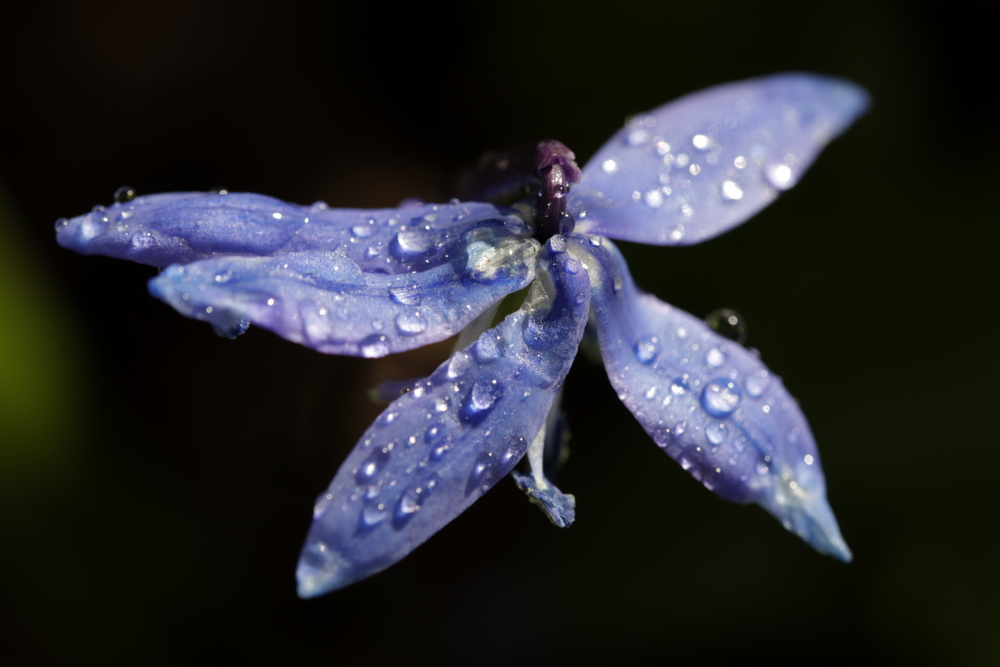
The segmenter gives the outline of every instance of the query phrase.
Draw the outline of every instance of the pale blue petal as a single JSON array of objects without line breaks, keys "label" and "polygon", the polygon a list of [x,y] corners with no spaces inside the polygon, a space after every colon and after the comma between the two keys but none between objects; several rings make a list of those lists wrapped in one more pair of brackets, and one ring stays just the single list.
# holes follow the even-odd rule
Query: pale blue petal
[{"label": "pale blue petal", "polygon": [[711,238],[747,220],[781,193],[796,184],[824,146],[850,125],[869,106],[866,92],[847,81],[806,74],[783,74],[709,88],[635,117],[608,141],[585,166],[581,182],[568,194],[568,210],[577,220],[576,230],[623,240],[662,245],[689,245]]},{"label": "pale blue petal", "polygon": [[211,323],[220,334],[236,334],[248,322],[324,353],[374,357],[413,349],[454,336],[492,304],[527,285],[534,278],[534,266],[539,245],[536,240],[509,236],[505,225],[489,222],[461,235],[465,249],[454,250],[452,260],[422,271],[399,274],[364,273],[352,259],[335,253],[316,251],[291,252],[274,257],[227,256],[170,267],[150,281],[150,291],[184,315]]},{"label": "pale blue petal", "polygon": [[61,246],[85,254],[98,254],[162,267],[224,255],[269,256],[311,250],[335,253],[352,259],[364,272],[401,273],[437,266],[453,258],[465,233],[484,222],[507,226],[510,235],[528,237],[533,231],[509,210],[479,203],[422,204],[390,209],[332,209],[322,203],[303,207],[259,194],[241,193],[186,193],[152,194],[106,207],[96,207],[92,213],[56,223],[57,239]]},{"label": "pale blue petal", "polygon": [[754,353],[712,331],[702,321],[637,290],[617,249],[608,240],[595,247],[588,238],[573,234],[569,251],[584,260],[592,281],[592,304],[604,362],[610,379],[621,400],[660,447],[705,486],[729,501],[758,503],[819,551],[847,561],[851,557],[826,498],[825,483],[815,442],[805,418],[777,375],[768,370]]},{"label": "pale blue petal", "polygon": [[555,249],[551,240],[539,257],[538,276],[522,308],[485,333],[467,349],[456,353],[430,376],[390,405],[366,432],[317,503],[312,524],[297,571],[300,596],[309,598],[352,583],[396,563],[465,509],[515,466],[539,431],[575,355],[589,311],[589,282],[580,262]]}]

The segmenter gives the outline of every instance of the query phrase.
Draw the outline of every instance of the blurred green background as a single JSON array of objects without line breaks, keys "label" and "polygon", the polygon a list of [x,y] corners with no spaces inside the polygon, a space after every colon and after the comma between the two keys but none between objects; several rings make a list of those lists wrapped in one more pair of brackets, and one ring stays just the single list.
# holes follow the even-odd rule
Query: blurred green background
[{"label": "blurred green background", "polygon": [[[993,235],[998,221],[997,8],[992,2],[695,3],[531,2],[391,9],[385,4],[285,1],[278,3],[43,2],[8,10],[0,53],[5,128],[0,166],[0,657],[7,664],[65,664],[86,659],[133,664],[173,664],[191,657],[270,662],[293,659],[374,664],[652,661],[694,663],[834,664],[857,659],[925,664],[1000,665],[997,570],[998,362],[990,347],[997,329]],[[374,363],[314,354],[258,330],[228,342],[147,296],[148,267],[71,254],[55,246],[52,222],[109,202],[125,183],[145,192],[225,187],[338,206],[391,206],[407,195],[438,199],[449,176],[484,152],[545,138],[560,138],[584,161],[629,115],[709,85],[784,70],[814,71],[853,79],[872,92],[873,111],[825,153],[799,186],[747,225],[704,245],[680,249],[622,245],[639,285],[697,316],[726,305],[746,315],[750,340],[805,408],[822,452],[832,504],[857,559],[847,566],[816,555],[759,509],[720,502],[661,454],[614,396],[601,369],[579,360],[566,383],[573,452],[559,485],[578,497],[578,523],[558,531],[507,480],[405,561],[368,581],[312,602],[295,598],[294,568],[315,498],[379,409],[365,400],[365,389],[382,377],[427,373],[445,356],[447,345]]]}]

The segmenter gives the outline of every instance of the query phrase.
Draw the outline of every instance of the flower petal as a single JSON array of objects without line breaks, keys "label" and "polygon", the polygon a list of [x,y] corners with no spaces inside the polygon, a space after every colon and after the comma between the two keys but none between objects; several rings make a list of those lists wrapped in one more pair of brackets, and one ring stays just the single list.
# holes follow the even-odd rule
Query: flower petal
[{"label": "flower petal", "polygon": [[402,273],[434,267],[453,258],[465,233],[485,222],[506,227],[511,236],[531,237],[532,229],[509,210],[482,203],[423,204],[391,209],[332,209],[321,203],[303,207],[256,193],[186,193],[151,194],[106,207],[96,207],[92,213],[56,223],[57,239],[61,246],[85,254],[99,254],[161,267],[224,255],[269,256],[302,251],[326,251],[350,258],[365,272]]},{"label": "flower petal", "polygon": [[852,557],[826,500],[825,483],[816,446],[805,418],[779,378],[766,368],[755,354],[710,330],[703,322],[636,289],[618,250],[608,241],[595,248],[587,238],[572,234],[569,251],[584,260],[593,284],[592,304],[605,365],[616,393],[658,445],[708,488],[729,501],[758,503],[817,550],[846,561]]},{"label": "flower petal", "polygon": [[575,356],[589,310],[589,282],[578,260],[555,250],[551,241],[538,258],[538,277],[521,309],[487,332],[468,348],[456,353],[432,374],[390,405],[366,432],[317,503],[312,524],[297,570],[300,597],[312,597],[350,584],[396,563],[465,509],[515,466],[538,432]]},{"label": "flower petal", "polygon": [[599,150],[584,168],[581,182],[568,194],[568,210],[577,220],[576,230],[623,240],[662,245],[688,245],[707,240],[743,222],[797,182],[823,147],[851,124],[868,106],[867,93],[847,81],[806,74],[783,74],[710,88],[634,117]]},{"label": "flower petal", "polygon": [[324,353],[375,357],[416,348],[454,336],[481,313],[503,297],[526,286],[534,276],[534,267],[539,245],[536,240],[509,236],[503,224],[484,223],[462,235],[469,245],[466,251],[455,250],[453,260],[423,271],[399,274],[365,273],[348,257],[324,251],[293,252],[273,257],[228,256],[169,267],[150,282],[150,291],[184,315],[211,323],[223,336],[242,332],[247,321]]}]

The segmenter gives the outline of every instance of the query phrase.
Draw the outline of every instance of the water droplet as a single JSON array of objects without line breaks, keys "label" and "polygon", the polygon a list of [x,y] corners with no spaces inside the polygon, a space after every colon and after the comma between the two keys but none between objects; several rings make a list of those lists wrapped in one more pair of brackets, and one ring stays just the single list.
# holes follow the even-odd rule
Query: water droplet
[{"label": "water droplet", "polygon": [[467,397],[462,409],[462,419],[476,424],[486,417],[493,409],[502,396],[503,392],[502,386],[497,379],[490,380],[480,379],[473,386]]},{"label": "water droplet", "polygon": [[131,201],[136,197],[137,193],[134,188],[127,186],[121,186],[114,193],[114,201],[118,203],[125,203]]},{"label": "water droplet", "polygon": [[560,256],[563,258],[562,267],[566,273],[573,274],[577,274],[581,267],[581,263],[576,259],[567,254]]},{"label": "water droplet", "polygon": [[638,128],[629,133],[627,140],[631,146],[640,146],[650,140],[650,134],[645,128]]},{"label": "water droplet", "polygon": [[747,164],[747,159],[743,156],[737,156],[733,162],[734,166],[738,169],[744,169]]},{"label": "water droplet", "polygon": [[423,487],[410,487],[403,492],[398,502],[394,512],[393,523],[393,527],[397,529],[401,528],[406,525],[412,517],[421,507],[421,503],[425,494]]},{"label": "water droplet", "polygon": [[658,189],[654,189],[647,192],[644,196],[644,200],[647,206],[654,209],[661,207],[663,203],[663,193]]},{"label": "water droplet", "polygon": [[706,436],[709,442],[714,445],[720,445],[725,441],[727,433],[727,427],[725,423],[721,422],[714,422],[705,429]]},{"label": "water droplet", "polygon": [[696,149],[701,150],[708,150],[711,146],[711,139],[707,135],[701,134],[697,134],[692,137],[692,144]]},{"label": "water droplet", "polygon": [[783,163],[768,166],[765,170],[765,177],[772,186],[780,190],[786,190],[795,185],[795,175],[791,167]]},{"label": "water droplet", "polygon": [[600,247],[603,241],[601,236],[591,236],[589,240],[591,247]]},{"label": "water droplet", "polygon": [[616,273],[613,280],[613,289],[614,293],[620,292],[623,286],[624,282],[623,278],[621,274]]},{"label": "water droplet", "polygon": [[371,236],[375,233],[375,227],[371,224],[359,224],[352,227],[351,231],[354,236],[360,238],[367,238]]},{"label": "water droplet", "polygon": [[444,430],[441,424],[435,424],[426,431],[424,438],[426,443],[434,443],[442,437]]},{"label": "water droplet", "polygon": [[428,230],[421,226],[407,226],[399,231],[396,237],[396,244],[394,247],[395,254],[405,257],[420,254],[428,251],[433,247],[436,235],[432,230]]},{"label": "water droplet", "polygon": [[355,480],[360,484],[365,484],[373,480],[381,469],[388,461],[390,457],[390,452],[388,448],[380,448],[372,452],[361,464],[355,474]]},{"label": "water droplet", "polygon": [[383,505],[379,505],[366,507],[362,513],[360,527],[363,530],[371,530],[381,523],[387,518],[388,514]]},{"label": "water droplet", "polygon": [[360,341],[359,346],[362,356],[366,358],[376,358],[386,356],[391,351],[385,335],[373,334]]},{"label": "water droplet", "polygon": [[491,332],[487,332],[479,338],[474,348],[476,359],[483,364],[488,363],[497,359],[502,355],[501,345],[502,337]]},{"label": "water droplet", "polygon": [[706,354],[705,360],[708,365],[717,368],[723,365],[726,358],[724,353],[720,348],[712,347]]},{"label": "water droplet", "polygon": [[652,363],[658,355],[660,350],[660,346],[658,338],[654,336],[644,336],[639,339],[635,345],[635,354],[640,363],[647,365]]},{"label": "water droplet", "polygon": [[713,416],[721,418],[730,415],[738,407],[740,400],[740,394],[734,382],[721,379],[716,379],[706,385],[702,393],[701,402],[704,409]]},{"label": "water droplet", "polygon": [[493,481],[493,477],[492,473],[497,461],[492,452],[481,452],[477,458],[472,468],[467,484],[465,494],[469,495],[474,491],[478,490],[482,493],[488,490]]},{"label": "water droplet", "polygon": [[462,376],[469,368],[472,364],[471,356],[465,352],[458,352],[449,361],[447,369],[447,376],[451,379],[455,379]]},{"label": "water droplet", "polygon": [[735,182],[731,180],[727,180],[722,183],[721,190],[721,194],[724,201],[738,201],[742,198],[744,193],[742,188]]},{"label": "water droplet", "polygon": [[606,159],[602,164],[602,168],[605,173],[610,174],[614,174],[618,169],[618,165],[615,159]]},{"label": "water droplet", "polygon": [[391,411],[387,411],[382,414],[378,417],[377,422],[380,426],[386,426],[394,422],[398,418],[398,413]]},{"label": "water droplet", "polygon": [[650,400],[654,399],[657,393],[658,389],[659,388],[655,385],[649,387],[645,393],[646,399]]},{"label": "water droplet", "polygon": [[744,387],[748,395],[755,398],[760,396],[764,391],[770,381],[769,372],[765,369],[761,369],[745,378]]},{"label": "water droplet", "polygon": [[430,460],[435,461],[435,462],[440,461],[449,450],[451,445],[445,444],[432,449],[430,456]]},{"label": "water droplet", "polygon": [[746,340],[747,334],[747,328],[745,320],[737,311],[729,308],[720,308],[709,313],[705,319],[706,324],[714,331],[724,337],[742,344]]},{"label": "water droplet", "polygon": [[400,332],[405,335],[416,335],[425,331],[428,327],[428,323],[426,319],[420,311],[414,310],[415,311],[403,312],[396,317],[396,324]]},{"label": "water droplet", "polygon": [[394,303],[402,305],[413,306],[420,305],[421,301],[419,294],[419,289],[415,287],[390,288],[390,297]]},{"label": "water droplet", "polygon": [[682,240],[685,234],[685,228],[682,224],[678,224],[670,231],[669,236],[670,240],[674,242],[678,242]]}]

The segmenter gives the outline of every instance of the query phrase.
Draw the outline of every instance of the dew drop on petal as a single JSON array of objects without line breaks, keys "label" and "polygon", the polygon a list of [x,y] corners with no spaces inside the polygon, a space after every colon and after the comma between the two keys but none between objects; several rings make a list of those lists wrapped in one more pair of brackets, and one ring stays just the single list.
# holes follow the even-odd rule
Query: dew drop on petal
[{"label": "dew drop on petal", "polygon": [[755,398],[759,396],[763,393],[770,381],[769,372],[765,369],[761,369],[745,378],[744,387],[748,395]]},{"label": "dew drop on petal", "polygon": [[377,358],[389,354],[390,349],[385,335],[373,334],[362,340],[359,344],[361,355],[366,358]]},{"label": "dew drop on petal", "polygon": [[744,193],[742,188],[735,182],[731,180],[726,180],[722,183],[721,190],[722,200],[732,202],[741,200]]},{"label": "dew drop on petal", "polygon": [[765,170],[765,177],[770,184],[777,189],[782,190],[786,190],[795,185],[795,177],[792,168],[783,163],[768,166]]},{"label": "dew drop on petal", "polygon": [[618,169],[618,165],[615,159],[606,159],[602,164],[602,168],[605,173],[610,174],[614,174]]},{"label": "dew drop on petal", "polygon": [[721,418],[730,415],[738,406],[740,402],[740,393],[733,382],[719,379],[712,381],[706,385],[702,393],[701,402],[703,408],[712,416]]},{"label": "dew drop on petal", "polygon": [[705,429],[706,436],[709,442],[714,445],[719,445],[725,441],[727,433],[727,427],[725,423],[721,422],[714,422]]},{"label": "dew drop on petal", "polygon": [[713,347],[706,353],[705,360],[708,365],[717,368],[724,364],[726,358],[724,353],[719,347]]},{"label": "dew drop on petal", "polygon": [[428,327],[428,323],[426,319],[420,311],[414,310],[415,311],[403,312],[396,317],[396,325],[400,332],[405,335],[416,335],[425,331]]},{"label": "dew drop on petal", "polygon": [[361,518],[361,523],[360,527],[364,530],[369,530],[374,528],[381,523],[387,518],[388,514],[383,505],[379,505],[366,507],[362,513]]},{"label": "dew drop on petal", "polygon": [[635,343],[635,353],[639,362],[645,365],[652,363],[656,358],[660,350],[660,346],[658,338],[654,336],[644,336]]}]

